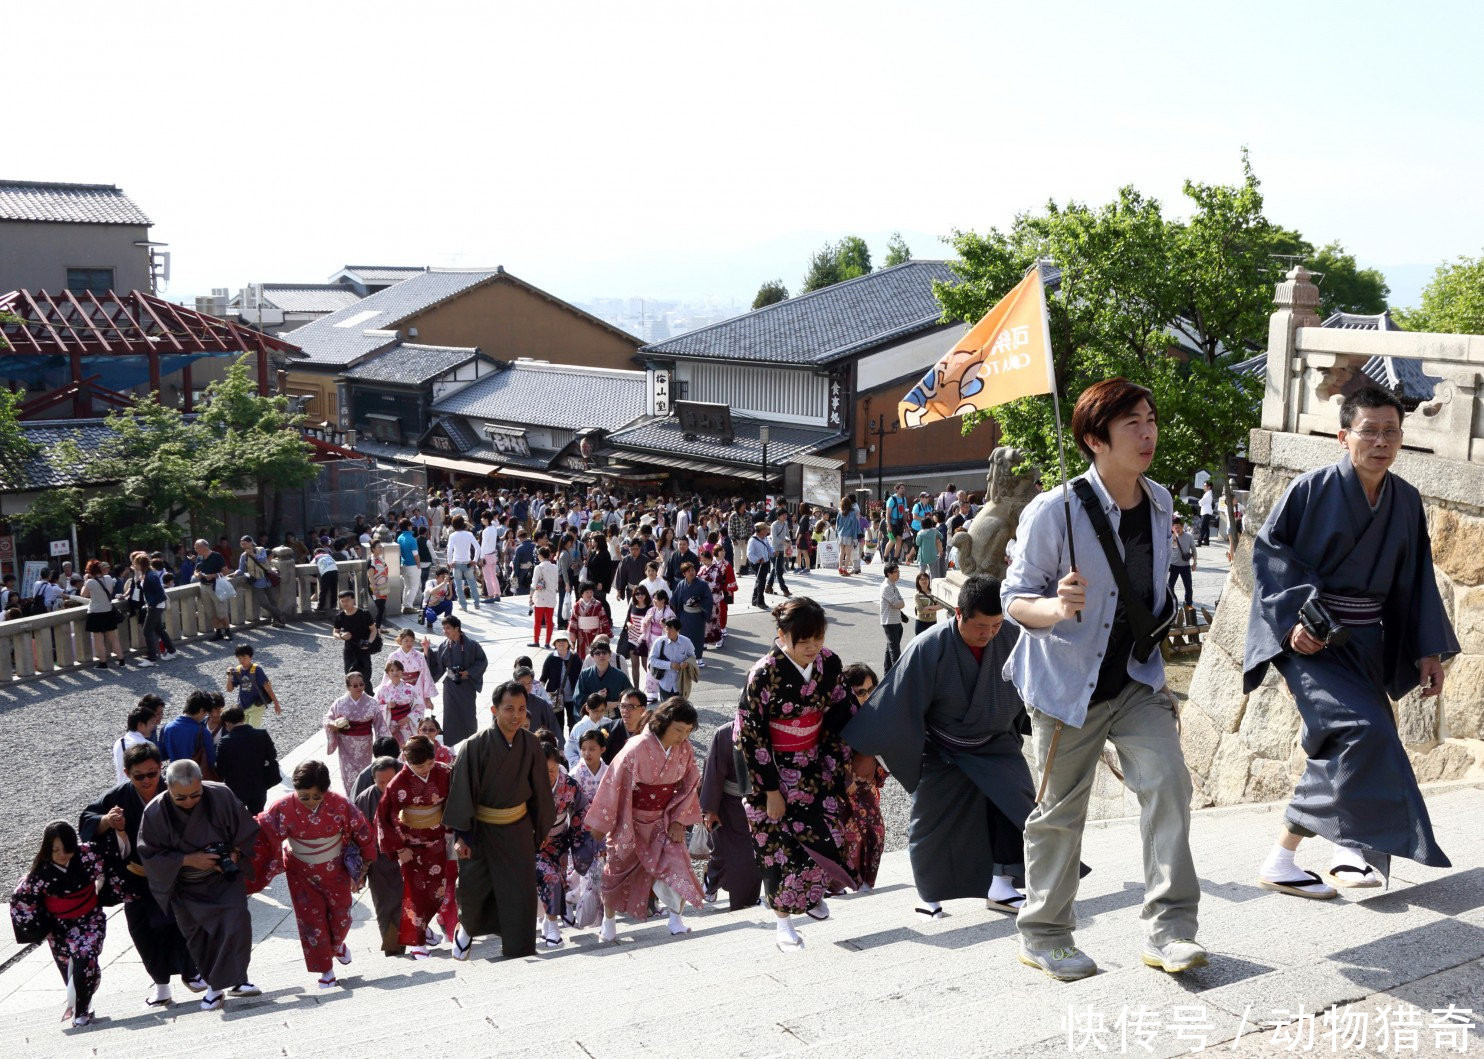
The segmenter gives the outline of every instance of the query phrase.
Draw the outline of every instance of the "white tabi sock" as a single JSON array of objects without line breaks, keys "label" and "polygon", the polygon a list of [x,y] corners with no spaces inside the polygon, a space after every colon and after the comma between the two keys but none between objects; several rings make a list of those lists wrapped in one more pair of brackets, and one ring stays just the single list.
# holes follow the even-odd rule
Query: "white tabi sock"
[{"label": "white tabi sock", "polygon": [[789,917],[782,917],[777,919],[777,931],[780,941],[791,944],[798,944],[801,940]]},{"label": "white tabi sock", "polygon": [[1331,842],[1331,856],[1330,863],[1331,867],[1350,866],[1363,870],[1368,870],[1369,866],[1360,850],[1354,848],[1341,846]]},{"label": "white tabi sock", "polygon": [[1010,876],[995,875],[987,895],[988,899],[992,901],[1002,902],[1023,896],[1013,885]]},{"label": "white tabi sock", "polygon": [[160,1003],[168,1002],[172,1000],[172,993],[171,986],[169,982],[163,983],[155,983],[152,998],[155,1002]]},{"label": "white tabi sock", "polygon": [[1286,849],[1280,845],[1275,844],[1260,869],[1260,877],[1271,882],[1285,881],[1297,877],[1297,870],[1295,864],[1295,851]]},{"label": "white tabi sock", "polygon": [[676,912],[670,912],[668,916],[668,924],[669,930],[672,935],[677,935],[689,932],[690,928],[685,923],[681,915]]}]

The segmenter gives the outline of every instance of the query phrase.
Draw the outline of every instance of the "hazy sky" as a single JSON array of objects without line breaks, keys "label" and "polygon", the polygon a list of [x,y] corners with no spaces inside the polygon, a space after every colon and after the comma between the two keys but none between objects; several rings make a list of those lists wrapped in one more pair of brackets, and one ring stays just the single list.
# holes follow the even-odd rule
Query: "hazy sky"
[{"label": "hazy sky", "polygon": [[505,267],[558,295],[750,298],[761,280],[777,277],[796,289],[811,248],[848,232],[866,236],[879,260],[889,232],[900,228],[918,256],[947,256],[939,237],[954,229],[1002,225],[1051,198],[1103,202],[1129,182],[1183,216],[1182,179],[1236,182],[1241,145],[1249,145],[1272,218],[1318,242],[1336,239],[1392,281],[1394,303],[1409,304],[1438,261],[1484,249],[1484,113],[1478,52],[1484,17],[1475,3],[1040,3],[873,2],[546,4],[407,2],[74,3],[6,5],[3,78],[13,97],[0,177],[119,184],[151,217],[173,254],[172,297],[257,281],[322,281],[344,262]]}]

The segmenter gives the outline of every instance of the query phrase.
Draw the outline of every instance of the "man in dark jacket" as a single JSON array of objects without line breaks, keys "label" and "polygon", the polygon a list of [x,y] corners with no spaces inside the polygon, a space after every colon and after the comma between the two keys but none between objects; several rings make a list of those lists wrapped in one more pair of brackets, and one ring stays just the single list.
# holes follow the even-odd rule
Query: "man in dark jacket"
[{"label": "man in dark jacket", "polygon": [[224,710],[222,717],[225,729],[217,746],[217,770],[228,787],[255,816],[265,808],[267,791],[278,784],[269,775],[278,771],[277,752],[270,735],[246,722],[245,713],[241,706],[235,705]]}]

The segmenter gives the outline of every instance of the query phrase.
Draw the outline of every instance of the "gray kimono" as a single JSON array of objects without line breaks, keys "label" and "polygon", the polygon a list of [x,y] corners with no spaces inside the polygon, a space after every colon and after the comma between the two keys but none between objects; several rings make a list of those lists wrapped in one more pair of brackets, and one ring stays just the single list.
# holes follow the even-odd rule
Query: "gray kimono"
[{"label": "gray kimono", "polygon": [[[457,643],[446,639],[430,650],[427,657],[431,679],[441,681],[442,720],[444,744],[452,748],[478,731],[477,712],[477,697],[482,687],[488,660],[480,644],[468,636],[467,630],[463,630]],[[460,671],[467,671],[467,678],[459,678]]]},{"label": "gray kimono", "polygon": [[[1336,464],[1305,473],[1293,481],[1253,541],[1253,596],[1244,659],[1244,690],[1250,693],[1260,684],[1269,663],[1277,668],[1293,694],[1303,721],[1300,740],[1308,761],[1286,814],[1290,822],[1342,845],[1359,849],[1384,874],[1393,854],[1434,866],[1451,864],[1435,842],[1427,810],[1396,728],[1388,697],[1400,698],[1419,685],[1418,660],[1430,655],[1452,656],[1460,650],[1437,589],[1426,522],[1417,489],[1388,472],[1374,514],[1347,454]],[[1302,604],[1315,596],[1351,631],[1349,642],[1305,657],[1286,648]]]},{"label": "gray kimono", "polygon": [[1023,826],[1034,805],[1034,785],[1021,749],[1026,713],[1015,687],[1000,675],[1020,632],[1008,620],[977,661],[952,622],[938,625],[915,638],[869,700],[843,730],[843,739],[855,751],[878,756],[913,798],[909,824],[909,854],[919,895],[927,902],[985,896],[995,875],[1023,877]]},{"label": "gray kimono", "polygon": [[[232,791],[220,783],[202,782],[202,798],[190,812],[175,806],[167,788],[153,799],[144,811],[139,834],[139,853],[154,898],[167,913],[173,915],[195,965],[213,990],[224,990],[247,981],[253,937],[243,874],[251,869],[253,849],[259,826]],[[228,875],[216,870],[202,871],[182,866],[184,856],[221,842],[240,851],[240,869]]]}]

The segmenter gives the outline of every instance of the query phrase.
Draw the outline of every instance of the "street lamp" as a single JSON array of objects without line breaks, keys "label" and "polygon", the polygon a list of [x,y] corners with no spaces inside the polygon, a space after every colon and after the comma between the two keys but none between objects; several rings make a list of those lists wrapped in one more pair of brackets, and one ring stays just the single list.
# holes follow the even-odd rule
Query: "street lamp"
[{"label": "street lamp", "polygon": [[878,503],[884,504],[883,477],[884,438],[898,432],[898,424],[894,419],[890,425],[890,429],[886,429],[886,416],[883,414],[868,422],[867,437],[877,439],[876,443],[878,458]]},{"label": "street lamp", "polygon": [[764,496],[764,507],[766,503],[768,491],[768,448],[770,437],[770,427],[766,424],[759,426],[759,438],[762,450],[762,472]]}]

